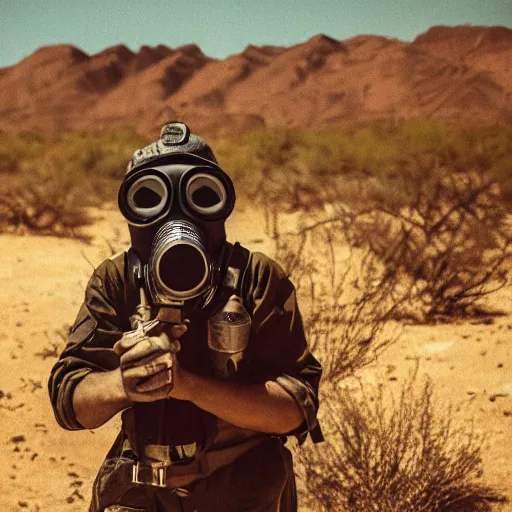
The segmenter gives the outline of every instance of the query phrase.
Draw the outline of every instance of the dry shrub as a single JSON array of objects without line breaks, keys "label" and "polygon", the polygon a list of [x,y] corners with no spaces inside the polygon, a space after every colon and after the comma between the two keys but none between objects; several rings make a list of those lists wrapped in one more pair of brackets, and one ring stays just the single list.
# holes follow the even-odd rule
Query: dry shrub
[{"label": "dry shrub", "polygon": [[0,199],[0,231],[19,234],[34,233],[46,235],[69,236],[86,238],[80,231],[81,227],[91,224],[92,220],[87,210],[91,202],[89,186],[81,174],[79,169],[72,167],[67,161],[57,158],[44,158],[36,165],[25,166],[23,170],[3,181],[2,192]]},{"label": "dry shrub", "polygon": [[375,360],[378,354],[397,339],[400,331],[399,325],[390,321],[396,308],[404,299],[404,294],[395,276],[387,270],[370,250],[357,250],[347,246],[344,232],[337,226],[330,224],[318,226],[309,230],[310,214],[298,222],[297,232],[281,233],[281,222],[276,222],[275,257],[295,284],[303,317],[305,331],[312,350],[322,363],[324,379],[330,382],[338,382]]},{"label": "dry shrub", "polygon": [[472,171],[447,172],[443,169],[428,169],[408,185],[408,200],[393,202],[377,193],[370,207],[354,207],[350,209],[340,203],[335,203],[336,217],[343,218],[351,245],[368,247],[391,272],[395,273],[414,290],[414,299],[403,312],[421,322],[467,315],[481,312],[482,298],[505,286],[509,281],[512,258],[512,232],[507,220],[507,209],[501,200],[500,187],[491,177]]},{"label": "dry shrub", "polygon": [[427,379],[419,389],[415,389],[416,378],[414,373],[403,386],[398,399],[390,393],[384,393],[381,386],[373,396],[365,385],[361,385],[358,394],[328,384],[323,390],[322,421],[326,442],[319,445],[307,444],[295,451],[297,477],[300,483],[302,501],[311,511],[390,512],[464,512],[491,511],[493,503],[506,501],[505,496],[477,481],[482,474],[481,451],[483,437],[475,432],[474,427],[456,428],[453,423],[453,416],[450,407],[441,413],[434,405],[431,381]]},{"label": "dry shrub", "polygon": [[347,243],[352,227],[339,218],[335,219],[311,212],[298,219],[296,232],[283,234],[280,227],[287,220],[276,214],[278,222],[274,225],[276,257],[295,283],[311,349],[322,365],[323,375],[320,393],[320,419],[326,441],[320,445],[307,444],[293,450],[302,503],[311,511],[345,510],[352,512],[489,512],[493,503],[506,500],[501,494],[477,480],[482,475],[481,452],[483,438],[471,428],[456,428],[451,408],[434,409],[432,383],[427,379],[418,392],[415,388],[416,371],[402,388],[398,398],[379,387],[373,397],[362,383],[356,396],[344,385],[347,378],[374,360],[378,354],[397,339],[400,329],[391,321],[397,309],[410,299],[410,287],[401,284],[398,272],[390,271],[370,247],[355,248]]}]

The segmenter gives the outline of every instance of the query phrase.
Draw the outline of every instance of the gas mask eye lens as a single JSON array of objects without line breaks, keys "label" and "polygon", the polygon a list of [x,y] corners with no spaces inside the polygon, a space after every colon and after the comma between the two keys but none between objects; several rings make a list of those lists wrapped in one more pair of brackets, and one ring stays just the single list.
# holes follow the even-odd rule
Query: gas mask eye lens
[{"label": "gas mask eye lens", "polygon": [[161,196],[156,192],[150,188],[145,186],[135,192],[133,196],[134,203],[137,207],[142,209],[147,208],[153,208],[158,206],[161,200]]},{"label": "gas mask eye lens", "polygon": [[199,173],[191,177],[186,186],[186,196],[188,204],[195,212],[204,215],[213,215],[219,213],[224,207],[226,203],[226,190],[223,184],[217,177],[203,173]]},{"label": "gas mask eye lens", "polygon": [[192,194],[192,200],[194,204],[202,208],[208,208],[216,205],[223,200],[219,196],[216,191],[211,188],[207,186],[202,186],[196,190]]},{"label": "gas mask eye lens", "polygon": [[166,184],[160,177],[152,175],[146,175],[135,181],[129,188],[127,195],[128,206],[135,215],[148,219],[161,213],[168,199],[168,192]]}]

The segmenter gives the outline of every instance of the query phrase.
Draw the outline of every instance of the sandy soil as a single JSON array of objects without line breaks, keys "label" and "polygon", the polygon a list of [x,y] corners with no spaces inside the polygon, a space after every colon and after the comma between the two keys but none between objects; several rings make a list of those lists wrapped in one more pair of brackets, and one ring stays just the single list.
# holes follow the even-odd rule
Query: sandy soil
[{"label": "sandy soil", "polygon": [[[122,249],[128,242],[127,229],[119,213],[112,207],[98,212],[98,223],[89,230],[94,237],[91,244],[70,240],[47,237],[17,237],[4,235],[0,237],[2,291],[0,301],[4,319],[0,327],[1,356],[0,361],[0,458],[3,468],[0,474],[0,510],[7,512],[60,510],[72,512],[86,511],[93,478],[115,436],[119,424],[116,418],[95,431],[66,432],[57,426],[49,402],[46,387],[48,375],[64,342],[62,336],[75,317],[92,267],[110,255],[111,248]],[[406,327],[400,341],[380,357],[379,361],[363,372],[368,379],[397,388],[418,360],[421,372],[429,374],[435,382],[440,404],[452,402],[459,411],[462,423],[475,417],[476,426],[488,435],[485,447],[483,480],[499,487],[512,496],[512,325],[512,290],[508,289],[493,300],[506,314],[481,323],[466,322],[447,325]],[[229,240],[238,240],[253,250],[271,251],[271,242],[263,235],[262,222],[248,211],[239,210],[229,221],[227,228]],[[506,505],[500,510],[512,512],[512,505]]]}]

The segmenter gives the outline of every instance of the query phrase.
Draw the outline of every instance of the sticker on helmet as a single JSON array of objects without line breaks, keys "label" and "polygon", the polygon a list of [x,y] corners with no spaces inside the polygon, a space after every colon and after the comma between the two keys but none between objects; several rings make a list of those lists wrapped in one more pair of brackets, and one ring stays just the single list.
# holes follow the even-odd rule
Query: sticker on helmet
[{"label": "sticker on helmet", "polygon": [[160,137],[162,142],[165,146],[171,146],[184,144],[188,141],[190,133],[189,128],[184,123],[180,122],[170,122],[172,123],[165,124],[162,128]]}]

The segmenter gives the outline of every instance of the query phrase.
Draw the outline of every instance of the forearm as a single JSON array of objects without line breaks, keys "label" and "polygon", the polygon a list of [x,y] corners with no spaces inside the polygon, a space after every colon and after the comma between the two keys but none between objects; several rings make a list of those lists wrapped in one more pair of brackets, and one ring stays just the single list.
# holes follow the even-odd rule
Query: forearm
[{"label": "forearm", "polygon": [[123,385],[120,370],[119,369],[99,374],[96,372],[88,374],[77,386],[74,391],[73,398],[73,407],[76,418],[80,424],[86,428],[91,429],[97,428],[105,423],[117,413],[131,405],[131,403],[127,397]]},{"label": "forearm", "polygon": [[186,386],[189,394],[187,398],[199,407],[232,424],[240,427],[262,432],[278,434],[288,433],[301,425],[304,419],[297,403],[293,397],[288,393],[275,381],[268,381],[263,384],[245,384],[200,376],[187,372],[182,377],[188,380]]}]

